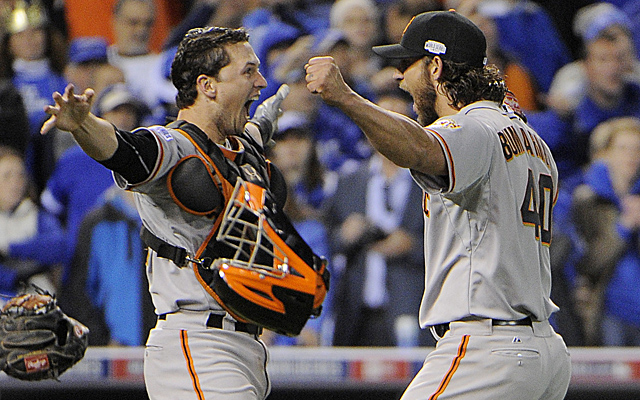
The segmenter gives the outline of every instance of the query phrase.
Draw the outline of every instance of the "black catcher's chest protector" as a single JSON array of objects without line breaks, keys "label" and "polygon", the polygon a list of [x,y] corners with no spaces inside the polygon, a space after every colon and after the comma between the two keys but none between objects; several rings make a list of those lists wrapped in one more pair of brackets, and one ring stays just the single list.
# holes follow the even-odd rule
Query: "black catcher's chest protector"
[{"label": "black catcher's chest protector", "polygon": [[169,173],[167,179],[168,188],[176,203],[187,212],[208,217],[213,220],[211,233],[194,256],[201,262],[192,263],[196,277],[211,296],[236,319],[256,324],[286,335],[298,335],[311,315],[319,315],[324,298],[328,289],[329,275],[324,258],[317,256],[300,236],[282,210],[286,197],[286,186],[282,176],[246,138],[230,137],[234,151],[219,146],[209,140],[194,126],[182,121],[167,126],[177,130],[191,141],[198,151],[180,160]]}]

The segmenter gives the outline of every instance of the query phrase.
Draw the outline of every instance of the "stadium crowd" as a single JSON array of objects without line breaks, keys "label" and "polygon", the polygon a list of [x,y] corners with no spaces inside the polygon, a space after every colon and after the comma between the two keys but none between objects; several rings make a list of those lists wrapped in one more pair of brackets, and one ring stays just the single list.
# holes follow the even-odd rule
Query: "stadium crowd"
[{"label": "stadium crowd", "polygon": [[299,338],[264,333],[269,343],[285,345],[385,346],[429,346],[434,343],[428,331],[418,328],[417,315],[424,282],[421,193],[406,170],[395,167],[374,151],[358,127],[340,111],[321,102],[306,90],[304,65],[312,55],[333,55],[348,83],[361,94],[387,108],[414,117],[411,101],[392,78],[394,69],[370,50],[375,45],[397,42],[411,17],[421,12],[454,8],[470,18],[486,33],[488,62],[499,67],[528,121],[550,146],[560,171],[560,191],[552,218],[553,241],[551,245],[553,282],[552,299],[560,308],[552,322],[569,346],[640,346],[640,59],[640,0],[589,1],[477,0],[264,0],[106,0],[98,2],[75,0],[0,0],[0,291],[10,296],[31,283],[55,293],[66,312],[90,326],[92,345],[143,345],[155,319],[146,285],[143,248],[138,234],[141,224],[128,193],[115,189],[111,173],[80,150],[67,131],[39,134],[52,93],[72,82],[79,92],[90,87],[96,91],[93,113],[124,129],[163,123],[176,114],[175,90],[168,76],[178,42],[189,29],[200,26],[246,27],[268,85],[254,107],[285,83],[291,88],[269,156],[282,170],[290,191],[286,209],[303,238],[329,261],[333,284],[322,317],[310,321]]}]

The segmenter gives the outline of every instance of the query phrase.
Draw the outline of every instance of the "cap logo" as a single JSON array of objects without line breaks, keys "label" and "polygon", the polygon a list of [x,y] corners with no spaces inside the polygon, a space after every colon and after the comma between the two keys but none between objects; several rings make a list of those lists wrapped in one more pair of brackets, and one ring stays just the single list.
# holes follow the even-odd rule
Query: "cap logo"
[{"label": "cap logo", "polygon": [[435,41],[430,40],[426,42],[425,41],[424,49],[429,52],[435,54],[442,54],[446,53],[447,48],[446,47],[443,43]]}]

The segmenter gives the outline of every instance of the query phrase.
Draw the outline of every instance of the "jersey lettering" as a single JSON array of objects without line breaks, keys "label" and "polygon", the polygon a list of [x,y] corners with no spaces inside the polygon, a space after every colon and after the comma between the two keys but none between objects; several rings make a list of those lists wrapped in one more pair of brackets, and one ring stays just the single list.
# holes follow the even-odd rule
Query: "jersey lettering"
[{"label": "jersey lettering", "polygon": [[509,126],[498,132],[499,139],[501,144],[503,155],[507,161],[511,161],[515,157],[522,155],[526,152],[530,156],[538,158],[544,162],[547,167],[551,168],[550,161],[550,157],[546,149],[538,136],[532,134],[524,128],[519,128],[520,134],[519,136],[516,128],[512,126]]}]

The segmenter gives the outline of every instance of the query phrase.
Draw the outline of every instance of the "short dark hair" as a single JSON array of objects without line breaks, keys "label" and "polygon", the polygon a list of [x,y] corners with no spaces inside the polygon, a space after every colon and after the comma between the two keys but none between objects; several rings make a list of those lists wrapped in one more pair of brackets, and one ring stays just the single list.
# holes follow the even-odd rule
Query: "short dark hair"
[{"label": "short dark hair", "polygon": [[180,43],[171,67],[171,79],[178,92],[176,98],[176,104],[180,110],[193,105],[197,96],[196,83],[197,77],[203,74],[217,79],[221,69],[230,63],[230,57],[224,45],[242,42],[248,42],[249,38],[247,31],[243,28],[236,29],[215,27],[197,28],[189,30]]},{"label": "short dark hair", "polygon": [[[495,65],[489,65],[482,67],[473,67],[463,63],[458,63],[448,60],[443,60],[443,72],[439,79],[445,90],[451,105],[455,108],[460,109],[465,106],[474,102],[484,100],[489,100],[501,103],[506,95],[507,87],[502,74]],[[427,56],[423,66],[426,70],[432,58]]]}]

